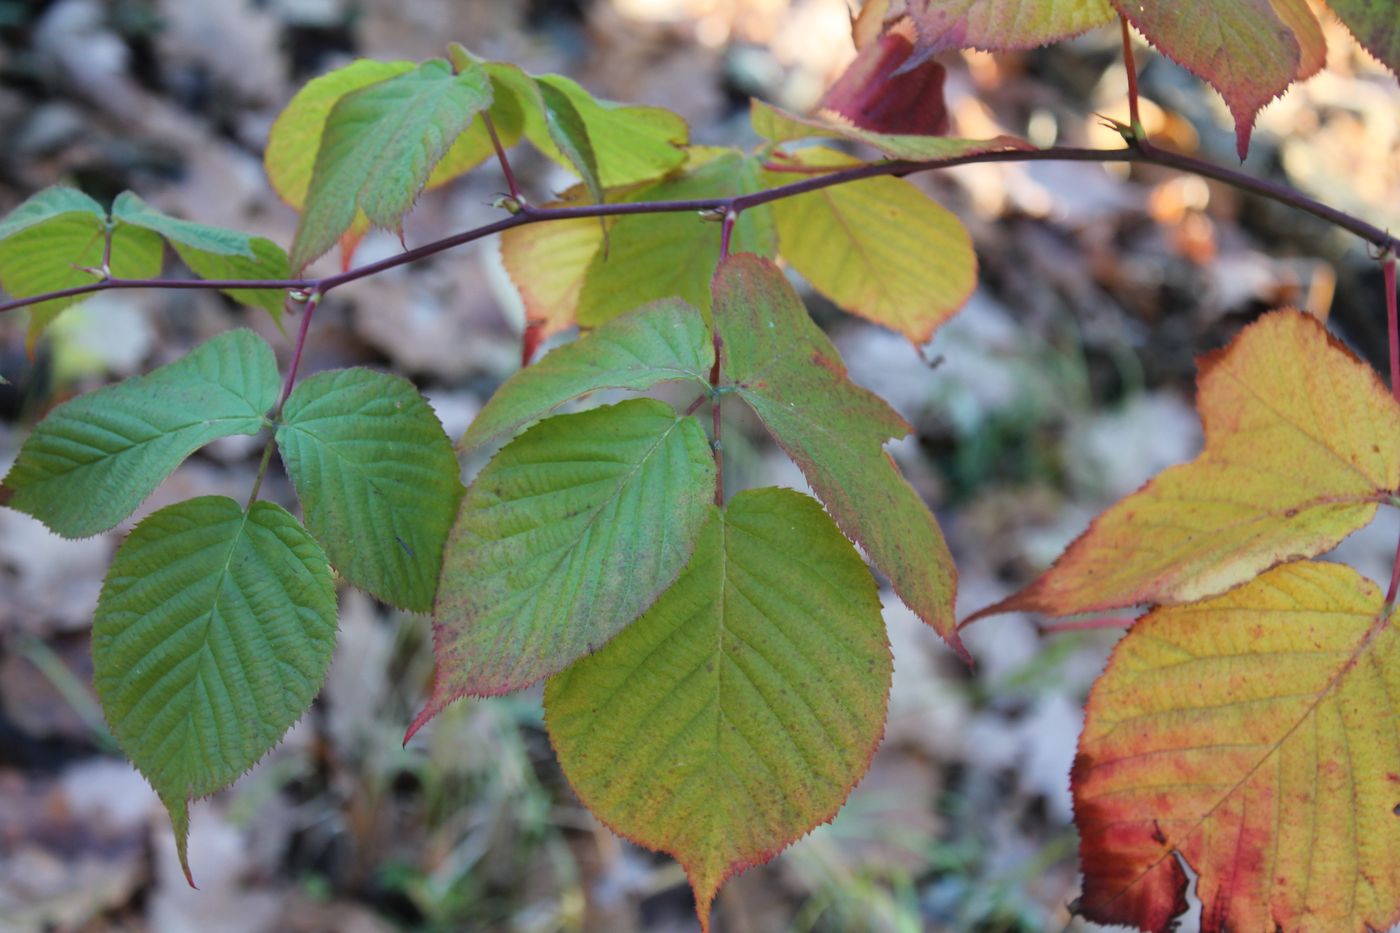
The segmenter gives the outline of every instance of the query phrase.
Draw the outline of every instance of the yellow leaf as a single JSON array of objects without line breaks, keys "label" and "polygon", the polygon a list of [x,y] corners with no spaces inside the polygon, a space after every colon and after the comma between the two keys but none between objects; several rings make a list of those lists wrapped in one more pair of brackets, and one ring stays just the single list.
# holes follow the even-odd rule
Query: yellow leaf
[{"label": "yellow leaf", "polygon": [[1400,409],[1371,368],[1330,337],[1320,321],[1295,311],[1272,312],[1244,330],[1227,349],[1201,358],[1198,399],[1205,430],[1205,450],[1194,462],[1169,469],[1100,516],[1046,573],[1021,592],[978,614],[1019,610],[1064,615],[1113,609],[1137,604],[1186,602],[1216,595],[1283,561],[1321,554],[1372,520],[1378,504],[1393,495],[1400,484]]},{"label": "yellow leaf", "polygon": [[[883,177],[830,187],[773,203],[780,254],[820,292],[842,308],[897,331],[919,344],[928,340],[938,326],[960,310],[975,286],[977,265],[969,234],[954,215],[905,180]],[[797,150],[786,157],[797,166],[837,169],[859,164],[859,160],[821,147]],[[765,179],[769,186],[783,185],[803,176],[769,171]]]},{"label": "yellow leaf", "polygon": [[1390,929],[1400,917],[1400,623],[1375,586],[1342,565],[1299,561],[1279,567],[1227,595],[1203,603],[1157,610],[1138,622],[1121,643],[1092,693],[1072,778],[1085,881],[1081,909],[1093,921],[1163,932],[1185,908],[1188,879],[1177,855],[1197,874],[1203,933],[1273,933],[1277,930],[1347,933]]}]

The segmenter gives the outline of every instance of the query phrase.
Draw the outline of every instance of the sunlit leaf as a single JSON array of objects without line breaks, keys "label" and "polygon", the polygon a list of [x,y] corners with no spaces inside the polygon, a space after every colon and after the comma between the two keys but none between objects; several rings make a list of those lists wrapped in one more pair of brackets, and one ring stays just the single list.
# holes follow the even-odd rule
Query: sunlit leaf
[{"label": "sunlit leaf", "polygon": [[480,67],[454,74],[446,62],[436,60],[344,95],[334,103],[326,120],[301,218],[291,251],[291,266],[297,271],[332,247],[353,222],[358,207],[373,225],[396,229],[424,187],[432,171],[456,139],[492,101],[491,80]]},{"label": "sunlit leaf", "polygon": [[955,621],[956,571],[936,520],[882,448],[887,441],[909,434],[910,427],[879,398],[850,382],[836,349],[814,324],[784,275],[772,263],[750,255],[734,255],[719,267],[714,280],[714,323],[721,337],[724,379],[755,411],[784,450],[795,461],[844,533],[860,545],[908,606],[962,653]]},{"label": "sunlit leaf", "polygon": [[215,337],[176,362],[60,405],[35,427],[1,486],[11,495],[8,506],[37,517],[52,530],[67,537],[91,536],[112,527],[132,512],[193,451],[219,437],[260,432],[279,390],[276,362],[268,344],[248,330],[238,330]]},{"label": "sunlit leaf", "polygon": [[1136,624],[1120,644],[1091,694],[1072,780],[1085,883],[1079,909],[1091,920],[1165,932],[1185,909],[1188,880],[1176,854],[1195,872],[1203,933],[1273,933],[1277,930],[1356,933],[1393,928],[1400,917],[1400,623],[1373,584],[1341,565],[1300,562],[1279,567],[1235,591],[1206,602],[1157,610]]},{"label": "sunlit leaf", "polygon": [[387,603],[422,613],[431,610],[445,541],[462,492],[458,464],[443,428],[426,401],[408,380],[364,369],[347,369],[316,374],[302,382],[288,398],[276,436],[281,455],[296,488],[308,526],[343,577]]},{"label": "sunlit leaf", "polygon": [[[811,285],[844,309],[898,331],[917,344],[928,341],[936,328],[962,308],[976,284],[977,263],[970,236],[957,217],[904,179],[880,177],[829,187],[773,203],[781,254]],[[806,148],[787,155],[794,166],[838,169],[859,163],[853,158],[825,148]],[[791,180],[792,176],[768,171],[767,182],[770,187]]]},{"label": "sunlit leaf", "polygon": [[1136,0],[1112,0],[1116,8],[1162,53],[1219,90],[1235,119],[1238,156],[1244,160],[1258,111],[1288,88],[1304,65],[1299,42],[1270,0],[1175,0],[1146,3]]},{"label": "sunlit leaf", "polygon": [[560,670],[603,645],[638,616],[676,579],[691,553],[713,495],[715,474],[709,445],[698,422],[655,400],[640,399],[543,421],[505,447],[468,488],[447,545],[434,615],[436,675],[430,700],[409,729],[409,736],[452,701],[464,695],[497,695],[520,689]]},{"label": "sunlit leaf", "polygon": [[307,532],[280,506],[258,501],[248,510],[229,498],[206,496],[168,506],[142,521],[120,547],[105,580],[94,621],[92,643],[94,685],[108,723],[123,751],[154,788],[170,812],[180,859],[187,875],[188,803],[229,785],[267,753],[307,708],[324,681],[336,635],[336,606],[333,582],[324,554]]},{"label": "sunlit leaf", "polygon": [[923,56],[954,49],[974,48],[986,51],[1003,51],[1029,49],[1068,38],[1114,21],[1116,13],[1107,0],[907,0],[908,12],[917,29],[920,51]]},{"label": "sunlit leaf", "polygon": [[814,501],[790,490],[764,489],[739,493],[723,513],[715,508],[683,575],[646,614],[601,650],[548,681],[545,697],[547,724],[561,766],[581,799],[605,824],[643,845],[671,853],[684,865],[694,888],[702,929],[709,929],[710,904],[723,881],[747,867],[762,863],[822,822],[830,820],[867,768],[882,735],[892,666],[875,586],[862,561]]},{"label": "sunlit leaf", "polygon": [[610,321],[573,342],[553,350],[535,365],[521,370],[504,383],[474,420],[459,445],[467,451],[514,431],[553,412],[564,403],[603,388],[642,390],[665,381],[692,380],[708,390],[708,376],[713,363],[713,343],[700,312],[682,301],[671,299],[649,304]]},{"label": "sunlit leaf", "polygon": [[[557,220],[515,227],[502,232],[500,240],[502,262],[519,292],[524,303],[527,325],[537,326],[544,338],[568,329],[575,323],[580,295],[591,264],[603,245],[603,229],[595,217]],[[575,202],[556,202],[544,206],[553,207]]]},{"label": "sunlit leaf", "polygon": [[1198,399],[1205,432],[1205,450],[1193,463],[1169,468],[1137,492],[1103,513],[1045,574],[1023,590],[984,612],[1023,610],[1065,615],[1150,603],[1178,603],[1215,595],[1282,561],[1324,553],[1372,519],[1379,503],[1400,488],[1400,409],[1371,368],[1329,337],[1324,326],[1309,314],[1275,311],[1244,330],[1227,349],[1201,358]]}]

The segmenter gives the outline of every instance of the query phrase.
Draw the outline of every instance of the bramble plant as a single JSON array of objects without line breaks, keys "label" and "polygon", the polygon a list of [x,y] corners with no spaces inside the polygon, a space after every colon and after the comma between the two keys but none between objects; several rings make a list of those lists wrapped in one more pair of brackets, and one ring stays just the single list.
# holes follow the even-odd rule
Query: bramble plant
[{"label": "bramble plant", "polygon": [[[407,738],[458,697],[512,693],[541,681],[554,751],[579,797],[609,827],[684,864],[704,928],[721,883],[835,816],[882,738],[892,664],[875,583],[855,543],[903,601],[965,658],[953,607],[957,573],[934,518],[882,448],[911,430],[881,399],[855,385],[778,265],[787,264],[837,305],[921,343],[962,306],[976,283],[976,256],[959,220],[901,176],[968,162],[1052,160],[1149,162],[1215,179],[1318,215],[1373,244],[1385,271],[1392,389],[1306,313],[1269,312],[1199,366],[1205,450],[1106,511],[1039,580],[977,616],[1015,610],[1065,616],[1146,606],[1093,688],[1072,778],[1088,919],[1162,931],[1186,908],[1187,866],[1197,875],[1205,931],[1366,931],[1400,922],[1400,552],[1386,593],[1346,566],[1312,560],[1400,500],[1400,366],[1394,237],[1290,189],[1154,146],[1140,123],[1130,27],[1221,93],[1235,117],[1241,158],[1259,108],[1324,65],[1323,33],[1309,3],[1290,0],[869,0],[853,23],[859,55],[812,120],[754,101],[758,151],[688,146],[686,124],[666,110],[598,101],[569,79],[482,60],[453,44],[447,61],[357,62],[307,83],[273,126],[265,158],[271,185],[302,214],[291,246],[172,218],[126,192],[107,209],[75,189],[44,189],[0,221],[0,311],[28,306],[30,345],[61,310],[99,290],[139,288],[217,288],[242,304],[299,316],[289,367],[280,375],[271,347],[246,329],[217,336],[173,364],[60,405],[33,429],[0,488],[0,500],[72,538],[116,527],[192,452],[221,436],[268,435],[260,470],[246,503],[211,495],[164,507],[140,522],[117,550],[96,608],[92,645],[96,691],[118,742],[168,807],[184,864],[190,802],[228,785],[273,747],[321,689],[336,636],[335,575],[391,605],[433,615],[436,669],[430,695]],[[333,289],[495,233],[528,310],[522,369],[483,407],[456,452],[507,442],[464,490],[452,442],[418,391],[404,379],[358,367],[296,378],[316,310]],[[940,51],[1024,49],[1066,38],[1120,20],[1131,104],[1120,149],[1035,148],[1020,139],[948,139]],[[396,229],[421,194],[496,156],[508,186],[501,220],[356,268],[354,246],[371,226]],[[721,423],[724,401],[752,409],[822,501],[780,488],[725,493]],[[1328,0],[1331,9],[1376,57],[1400,74],[1400,9],[1379,0]],[[506,154],[523,139],[576,173],[582,184],[551,205],[527,203]],[[564,415],[558,408],[602,388],[643,392],[665,381],[692,384],[696,399],[684,412],[649,397]],[[275,450],[296,488],[305,522],[257,496]],[[584,334],[529,365],[541,340],[577,324]],[[158,279],[167,243],[198,279]],[[304,268],[339,245],[344,271],[314,279]],[[873,147],[875,162],[806,142],[822,139]]]}]

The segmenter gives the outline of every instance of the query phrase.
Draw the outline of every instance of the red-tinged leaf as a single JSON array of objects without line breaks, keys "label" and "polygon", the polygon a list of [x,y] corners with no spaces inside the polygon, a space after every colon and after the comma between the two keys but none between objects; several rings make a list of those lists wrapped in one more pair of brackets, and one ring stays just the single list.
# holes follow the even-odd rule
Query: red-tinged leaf
[{"label": "red-tinged leaf", "polygon": [[882,735],[892,666],[875,586],[862,561],[814,501],[791,490],[763,489],[739,493],[723,513],[714,508],[685,572],[648,612],[598,653],[550,680],[545,693],[546,722],[562,768],[582,800],[605,824],[642,845],[672,853],[684,866],[694,889],[702,929],[709,930],[710,908],[719,885],[738,871],[766,861],[816,826],[831,819],[867,768]]},{"label": "red-tinged leaf", "polygon": [[1138,604],[1187,602],[1218,594],[1283,561],[1322,554],[1373,519],[1378,505],[1400,486],[1400,408],[1371,368],[1329,337],[1325,327],[1309,314],[1275,311],[1244,330],[1228,348],[1201,359],[1198,398],[1205,431],[1205,450],[1196,461],[1167,470],[1100,516],[1046,573],[1022,591],[978,614],[1020,610],[1062,615],[1104,611]]},{"label": "red-tinged leaf", "polygon": [[1326,65],[1327,49],[1326,40],[1319,21],[1308,0],[1271,0],[1274,11],[1290,30],[1299,44],[1300,62],[1296,80],[1306,80],[1321,71]]},{"label": "red-tinged leaf", "polygon": [[1396,75],[1400,77],[1400,11],[1392,0],[1326,0],[1331,9],[1364,47]]},{"label": "red-tinged leaf", "polygon": [[1361,933],[1392,928],[1400,919],[1400,624],[1374,585],[1342,565],[1300,562],[1276,568],[1247,585],[1210,601],[1156,610],[1137,623],[1121,642],[1092,692],[1071,781],[1085,878],[1081,910],[1089,920],[1165,932],[1185,909],[1188,880],[1178,856],[1196,873],[1202,933]]},{"label": "red-tinged leaf", "polygon": [[1301,72],[1303,61],[1299,40],[1268,0],[1112,0],[1119,12],[1165,55],[1219,90],[1236,120],[1238,157],[1245,158],[1257,112],[1283,93]]},{"label": "red-tinged leaf", "polygon": [[951,49],[974,48],[986,51],[1003,51],[1028,49],[1069,38],[1113,21],[1116,13],[1106,0],[907,0],[908,13],[918,33],[919,57],[925,57]]},{"label": "red-tinged leaf", "polygon": [[883,400],[850,382],[838,352],[811,319],[783,273],[771,262],[749,254],[738,254],[721,263],[713,282],[713,316],[722,341],[723,377],[756,413],[803,473],[844,533],[859,544],[907,605],[966,658],[955,625],[956,570],[935,518],[883,449],[886,441],[908,435],[910,428]]},{"label": "red-tinged leaf", "polygon": [[[500,244],[502,262],[522,298],[527,325],[535,328],[543,340],[574,325],[583,286],[595,257],[602,248],[604,239],[602,227],[597,219],[584,217],[531,224],[512,228],[501,233]],[[548,207],[570,206],[585,203],[583,188],[578,188],[563,200],[544,205]]]},{"label": "red-tinged leaf", "polygon": [[940,135],[948,131],[949,117],[943,95],[946,70],[938,62],[930,60],[910,65],[915,46],[907,29],[897,29],[880,36],[878,40],[860,51],[856,59],[823,97],[820,106],[842,116],[858,127],[878,132],[896,134]]}]

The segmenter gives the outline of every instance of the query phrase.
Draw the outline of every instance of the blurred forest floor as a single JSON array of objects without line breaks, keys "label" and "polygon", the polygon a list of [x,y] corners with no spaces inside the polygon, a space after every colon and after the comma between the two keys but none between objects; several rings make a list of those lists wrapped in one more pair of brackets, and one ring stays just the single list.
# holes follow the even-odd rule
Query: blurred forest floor
[{"label": "blurred forest floor", "polygon": [[[123,527],[92,540],[60,541],[24,515],[0,510],[0,930],[319,931],[681,931],[695,927],[682,870],[609,834],[575,801],[558,771],[542,727],[538,693],[456,705],[404,749],[402,731],[422,701],[431,666],[427,619],[392,613],[355,592],[343,593],[339,644],[325,692],[281,747],[231,790],[195,807],[190,852],[201,891],[184,885],[160,803],[114,749],[91,691],[87,633],[104,571],[118,540],[142,516],[176,499],[210,493],[246,496],[259,441],[234,437],[195,456]],[[982,266],[980,291],[925,351],[811,300],[858,379],[890,400],[918,429],[892,452],[940,516],[961,569],[963,613],[998,599],[1046,564],[1103,507],[1199,448],[1192,361],[1265,309],[1292,304],[1326,316],[1357,351],[1378,361],[1385,347],[1379,271],[1359,243],[1310,218],[1151,166],[972,166],[918,177],[972,229]],[[129,187],[168,212],[289,242],[297,219],[269,190],[259,160],[270,122],[301,83],[354,57],[428,59],[456,39],[484,56],[574,76],[599,95],[667,106],[689,119],[695,142],[752,145],[746,99],[754,94],[802,111],[851,58],[846,0],[0,0],[0,213],[47,184],[73,183],[104,200]],[[870,773],[835,822],[729,884],[718,901],[718,930],[1033,931],[1090,929],[1069,916],[1078,885],[1067,781],[1085,696],[1117,633],[1043,634],[1028,617],[994,617],[969,630],[978,668],[969,672],[889,593],[883,594],[897,668],[887,737]],[[454,438],[518,361],[521,310],[493,242],[482,242],[341,290],[319,314],[305,371],[354,364],[396,369],[419,382]],[[24,353],[22,315],[0,319],[0,440],[2,470],[33,423],[61,399],[172,360],[200,340],[238,324],[257,328],[285,355],[290,344],[267,319],[205,292],[105,292],[61,318],[32,361]],[[1329,28],[1332,67],[1265,111],[1247,169],[1289,182],[1379,225],[1400,230],[1400,92],[1339,28]],[[952,57],[949,91],[958,136],[1018,133],[1039,144],[1115,145],[1095,113],[1125,118],[1125,84],[1116,31],[1024,55]],[[1162,144],[1231,163],[1234,138],[1221,102],[1178,68],[1144,53],[1145,123]],[[490,220],[502,179],[491,163],[420,203],[405,231],[409,245]],[[725,433],[734,487],[803,481],[751,423]],[[1387,573],[1394,525],[1351,538],[1346,557],[1379,580]],[[570,180],[545,160],[520,151],[517,171],[541,200]],[[394,235],[371,234],[358,262],[400,250]],[[275,474],[264,494],[295,508],[289,483]]]}]

